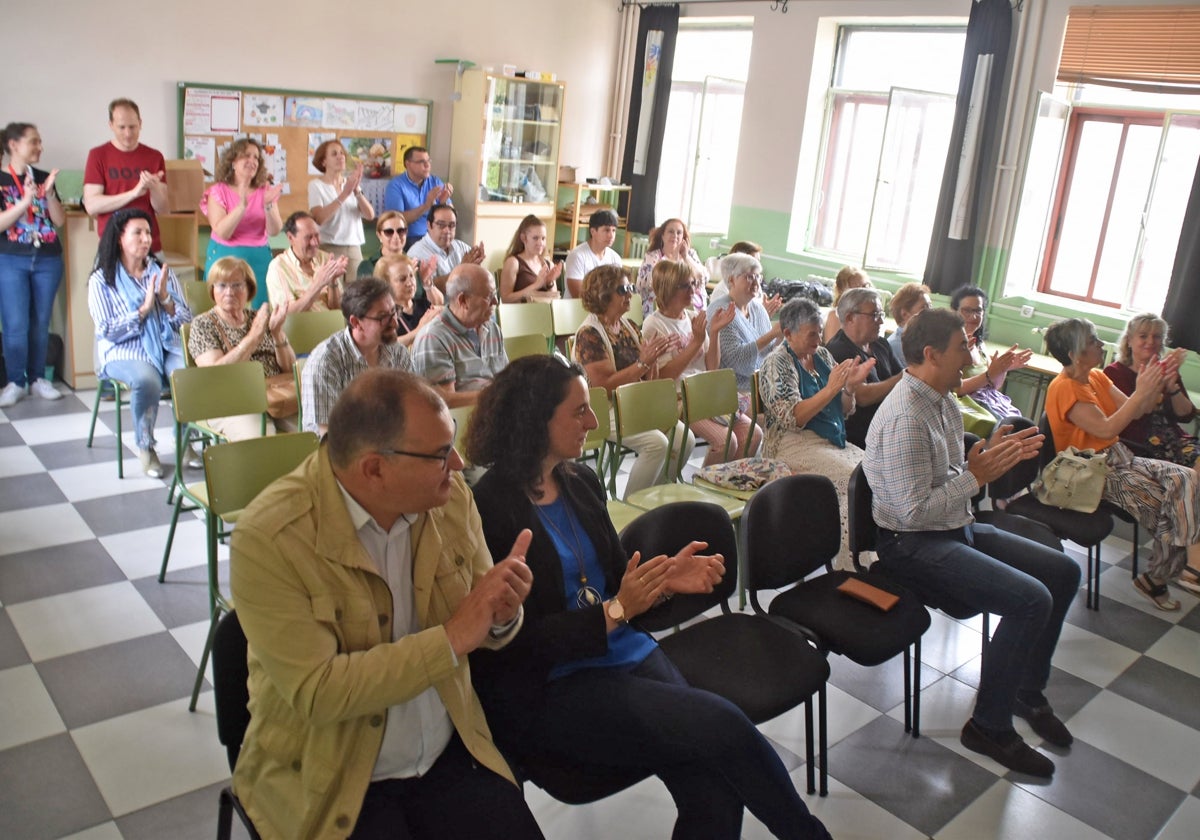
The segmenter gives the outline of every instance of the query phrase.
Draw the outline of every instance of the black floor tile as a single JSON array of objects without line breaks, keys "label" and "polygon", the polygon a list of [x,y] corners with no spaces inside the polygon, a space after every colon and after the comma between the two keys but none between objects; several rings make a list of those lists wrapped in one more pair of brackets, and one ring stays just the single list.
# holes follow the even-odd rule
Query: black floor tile
[{"label": "black floor tile", "polygon": [[0,600],[7,605],[124,580],[124,574],[98,540],[87,540],[79,542],[29,551],[5,556],[0,564]]},{"label": "black floor tile", "polygon": [[66,498],[59,487],[48,474],[44,473],[29,474],[0,478],[0,512],[11,511],[62,503]]},{"label": "black floor tile", "polygon": [[0,447],[23,445],[23,440],[20,435],[12,425],[8,422],[0,422]]},{"label": "black floor tile", "polygon": [[[74,507],[97,537],[167,524],[169,524],[173,508],[163,503],[166,496],[165,488],[154,489],[112,497],[87,500],[75,502]],[[154,551],[162,548],[148,546],[147,550]],[[135,460],[133,469],[139,469]]]},{"label": "black floor tile", "polygon": [[[207,601],[207,582],[206,567],[194,567],[204,574],[197,576],[184,574],[184,570],[175,573],[169,569],[166,580],[160,584],[155,576],[137,579],[132,583],[166,627],[172,628],[209,619],[211,615]],[[228,592],[227,584],[223,591]]]},{"label": "black floor tile", "polygon": [[[124,816],[116,821],[124,840],[161,840],[166,837],[175,840],[209,840],[216,835],[219,791],[224,787],[223,783],[200,789]],[[249,835],[235,814],[233,818],[232,840],[248,840]]]},{"label": "black floor tile", "polygon": [[0,670],[6,669],[31,662],[27,651],[12,623],[7,610],[0,608]]},{"label": "black floor tile", "polygon": [[[111,462],[115,473],[116,450],[115,438],[107,434],[101,434],[101,429],[96,436],[92,447],[86,446],[86,437],[75,441],[58,442],[35,445],[31,449],[46,469],[51,470]],[[127,470],[133,465],[133,474],[140,473],[135,451],[125,446],[125,466]]]},{"label": "black floor tile", "polygon": [[1150,657],[1141,657],[1107,687],[1110,691],[1145,706],[1200,731],[1200,678],[1184,672]]},{"label": "black floor tile", "polygon": [[19,746],[0,752],[0,789],[3,793],[4,808],[0,808],[0,837],[33,840],[37,838],[59,838],[109,820],[111,815],[83,760],[69,735],[65,733]]},{"label": "black floor tile", "polygon": [[1171,623],[1139,609],[1106,597],[1102,593],[1099,610],[1088,610],[1083,598],[1076,598],[1069,609],[1066,622],[1142,653],[1148,649],[1171,629]]}]

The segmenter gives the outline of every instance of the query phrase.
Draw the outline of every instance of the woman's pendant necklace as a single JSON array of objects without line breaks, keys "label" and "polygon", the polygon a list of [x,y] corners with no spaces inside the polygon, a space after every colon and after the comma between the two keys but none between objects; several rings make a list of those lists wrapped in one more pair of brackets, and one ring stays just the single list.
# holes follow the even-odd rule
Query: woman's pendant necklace
[{"label": "woman's pendant necklace", "polygon": [[[563,508],[571,530],[574,547],[574,557],[577,564],[579,583],[579,588],[576,594],[576,606],[581,609],[599,605],[604,601],[601,595],[593,586],[589,586],[583,559],[582,542],[576,529],[574,518],[564,501]],[[555,534],[563,544],[570,545],[562,531],[556,526],[548,514],[542,511],[541,507],[535,504],[535,509],[543,524]]]}]

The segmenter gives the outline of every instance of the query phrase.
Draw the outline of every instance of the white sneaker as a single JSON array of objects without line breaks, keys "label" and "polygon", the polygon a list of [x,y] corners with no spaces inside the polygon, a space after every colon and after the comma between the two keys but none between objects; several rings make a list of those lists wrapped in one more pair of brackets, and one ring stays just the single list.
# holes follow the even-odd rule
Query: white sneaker
[{"label": "white sneaker", "polygon": [[14,405],[22,399],[25,395],[25,388],[15,382],[11,382],[0,391],[0,408],[6,408]]},{"label": "white sneaker", "polygon": [[42,399],[54,401],[61,399],[63,395],[50,382],[45,379],[36,379],[30,387],[31,393]]},{"label": "white sneaker", "polygon": [[139,460],[144,473],[147,477],[154,478],[161,478],[163,475],[163,470],[156,452],[154,449],[139,450]]}]

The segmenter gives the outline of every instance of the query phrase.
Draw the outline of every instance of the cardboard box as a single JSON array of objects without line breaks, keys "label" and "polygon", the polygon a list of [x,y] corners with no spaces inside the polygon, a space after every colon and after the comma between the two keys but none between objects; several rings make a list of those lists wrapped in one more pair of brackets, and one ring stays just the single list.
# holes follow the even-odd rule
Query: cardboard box
[{"label": "cardboard box", "polygon": [[578,168],[574,166],[564,165],[560,165],[558,171],[558,179],[560,183],[578,183]]},{"label": "cardboard box", "polygon": [[166,160],[166,169],[170,212],[198,212],[200,200],[204,191],[204,173],[199,160]]}]

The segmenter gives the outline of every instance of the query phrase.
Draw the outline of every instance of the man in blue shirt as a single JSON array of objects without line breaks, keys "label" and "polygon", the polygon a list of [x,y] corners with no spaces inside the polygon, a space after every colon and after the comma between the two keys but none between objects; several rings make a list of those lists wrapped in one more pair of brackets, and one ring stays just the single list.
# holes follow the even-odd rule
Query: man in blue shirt
[{"label": "man in blue shirt", "polygon": [[427,233],[427,215],[434,205],[451,203],[453,187],[431,173],[431,159],[427,148],[413,145],[404,152],[403,159],[405,171],[390,181],[385,194],[384,209],[401,212],[408,226],[407,251]]}]

